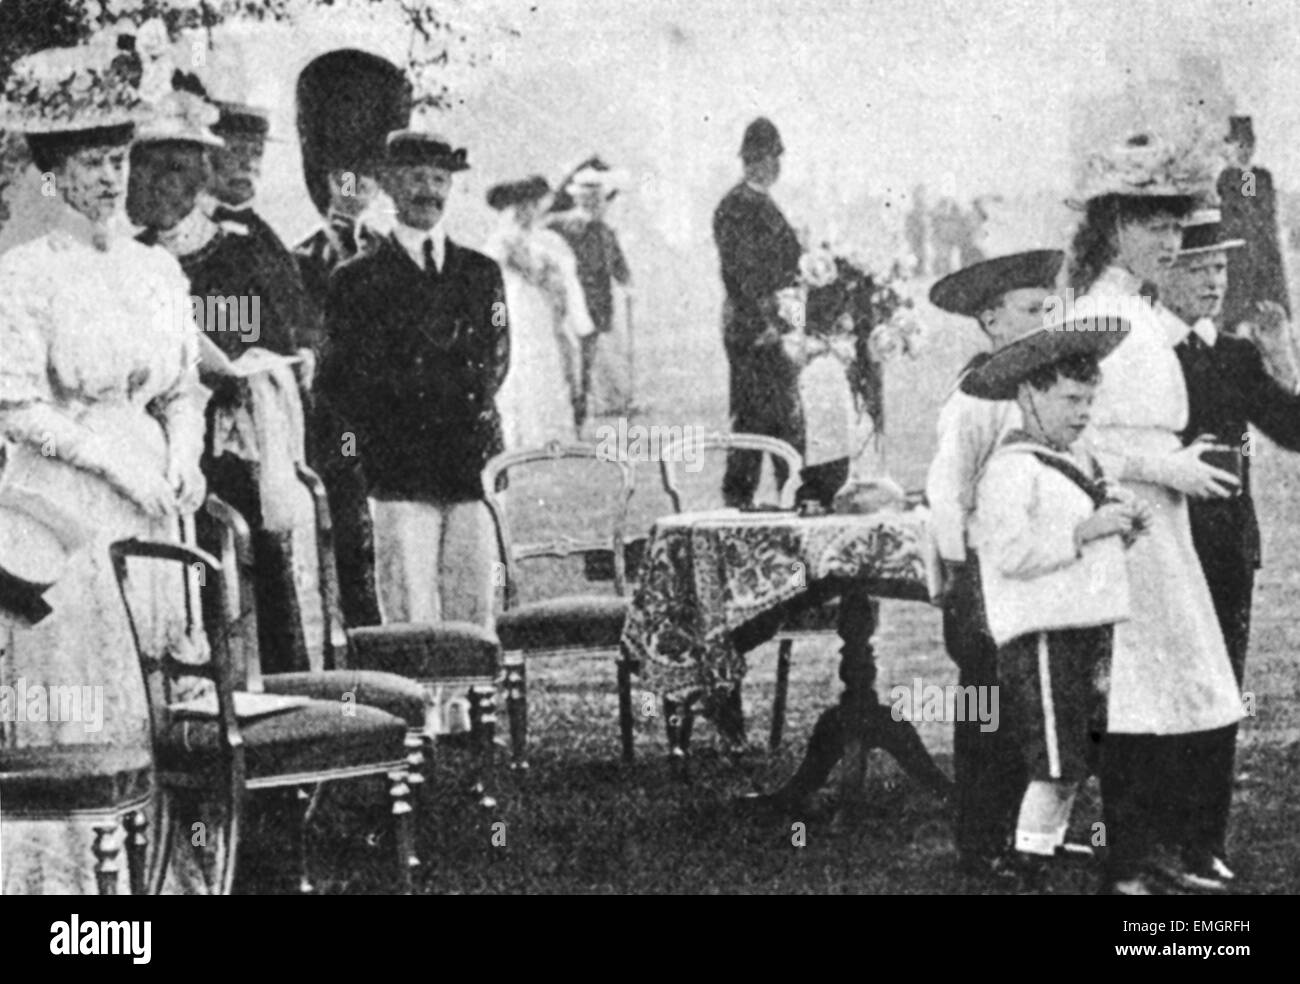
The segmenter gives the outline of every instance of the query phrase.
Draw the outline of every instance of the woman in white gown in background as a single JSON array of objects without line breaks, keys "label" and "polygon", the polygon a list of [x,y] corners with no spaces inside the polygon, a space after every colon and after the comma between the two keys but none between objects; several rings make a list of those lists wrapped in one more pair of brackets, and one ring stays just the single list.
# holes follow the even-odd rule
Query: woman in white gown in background
[{"label": "woman in white gown in background", "polygon": [[580,371],[580,340],[594,331],[578,277],[574,255],[562,237],[537,223],[551,190],[545,180],[538,176],[495,186],[488,192],[488,204],[502,214],[500,224],[484,248],[499,264],[503,274],[510,325],[511,354],[508,375],[497,396],[507,451],[542,446],[551,441],[570,442],[577,438],[574,416],[574,394]]}]

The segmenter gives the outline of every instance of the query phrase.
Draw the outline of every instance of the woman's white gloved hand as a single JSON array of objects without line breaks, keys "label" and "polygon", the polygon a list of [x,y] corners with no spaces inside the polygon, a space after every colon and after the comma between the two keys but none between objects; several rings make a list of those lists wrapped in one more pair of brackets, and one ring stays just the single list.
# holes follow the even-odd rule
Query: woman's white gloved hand
[{"label": "woman's white gloved hand", "polygon": [[1163,455],[1129,458],[1128,476],[1137,479],[1167,486],[1193,498],[1229,498],[1238,491],[1240,483],[1233,474],[1203,461],[1202,456],[1207,452],[1232,450],[1227,447],[1199,439],[1179,451]]}]

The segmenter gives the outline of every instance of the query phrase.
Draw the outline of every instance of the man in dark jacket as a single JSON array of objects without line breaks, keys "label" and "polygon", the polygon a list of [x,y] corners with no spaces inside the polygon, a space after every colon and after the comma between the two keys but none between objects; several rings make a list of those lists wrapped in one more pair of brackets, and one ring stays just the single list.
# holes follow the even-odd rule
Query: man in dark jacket
[{"label": "man in dark jacket", "polygon": [[318,385],[346,431],[337,436],[344,449],[352,438],[363,465],[374,519],[377,589],[384,622],[460,620],[490,625],[492,608],[492,569],[499,556],[494,529],[479,480],[485,463],[502,449],[502,431],[494,397],[508,370],[509,330],[501,271],[492,260],[447,238],[441,222],[454,173],[466,169],[465,152],[432,135],[407,129],[389,135],[382,182],[398,211],[394,232],[334,271],[326,304],[327,349]]},{"label": "man in dark jacket", "polygon": [[[1249,465],[1255,442],[1247,427],[1252,424],[1284,448],[1300,451],[1300,400],[1293,382],[1284,386],[1269,373],[1289,357],[1290,340],[1277,331],[1258,332],[1256,341],[1217,332],[1213,319],[1220,313],[1230,281],[1228,251],[1242,246],[1241,240],[1230,240],[1216,209],[1195,213],[1184,228],[1183,248],[1160,287],[1162,301],[1185,324],[1186,334],[1175,346],[1188,388],[1189,415],[1184,442],[1209,434],[1229,449],[1241,482],[1240,492],[1231,498],[1191,500],[1190,515],[1194,545],[1205,574],[1236,679],[1241,685],[1248,646],[1254,578],[1261,558],[1259,529],[1252,498]],[[1237,726],[1233,726],[1191,736],[1178,749],[1177,760],[1169,763],[1170,790],[1186,790],[1189,799],[1169,804],[1171,812],[1186,825],[1181,864],[1172,874],[1184,887],[1221,892],[1234,877],[1224,860]],[[1178,777],[1191,762],[1212,763],[1202,775],[1216,775],[1217,781],[1195,788]],[[1282,328],[1279,317],[1270,327]]]},{"label": "man in dark jacket", "polygon": [[1258,302],[1267,301],[1280,305],[1289,313],[1290,303],[1283,260],[1279,243],[1275,191],[1270,171],[1252,164],[1255,142],[1251,118],[1247,116],[1230,117],[1230,128],[1226,141],[1232,156],[1231,164],[1219,175],[1218,188],[1225,237],[1244,240],[1242,247],[1228,255],[1229,276],[1221,323],[1228,333],[1235,334],[1241,321],[1255,318]]},{"label": "man in dark jacket", "polygon": [[[745,179],[727,193],[714,212],[713,228],[726,296],[723,317],[724,342],[730,367],[730,408],[732,432],[761,434],[785,440],[803,454],[805,437],[802,408],[798,391],[798,370],[781,347],[781,321],[777,313],[776,292],[795,283],[802,250],[795,232],[768,193],[780,175],[780,157],[784,150],[777,129],[768,119],[759,117],[746,128],[741,150]],[[762,456],[759,452],[734,451],[729,454],[723,487],[724,499],[731,507],[749,505],[759,480]],[[784,462],[774,460],[776,482],[783,486],[789,476]]]},{"label": "man in dark jacket", "polygon": [[284,303],[292,305],[292,319],[299,327],[299,344],[305,348],[305,383],[310,388],[322,340],[319,314],[308,299],[297,263],[292,253],[256,207],[256,194],[266,142],[269,136],[269,115],[259,107],[230,102],[218,102],[220,117],[212,130],[224,143],[212,151],[212,175],[205,207],[215,221],[241,223],[258,243],[267,259],[268,271],[284,288]]}]

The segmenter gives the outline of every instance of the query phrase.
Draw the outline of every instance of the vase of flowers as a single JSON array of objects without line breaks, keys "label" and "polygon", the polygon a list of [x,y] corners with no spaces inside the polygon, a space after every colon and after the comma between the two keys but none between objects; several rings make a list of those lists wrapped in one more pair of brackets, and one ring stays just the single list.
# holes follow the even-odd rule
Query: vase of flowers
[{"label": "vase of flowers", "polygon": [[850,251],[823,244],[802,255],[798,281],[778,294],[778,310],[787,328],[781,340],[787,354],[800,368],[800,388],[807,430],[806,465],[811,466],[848,457],[851,477],[884,473],[884,437],[883,372],[885,364],[905,355],[913,358],[920,349],[920,327],[912,313],[912,302],[903,292],[898,264],[886,275],[875,274]]}]

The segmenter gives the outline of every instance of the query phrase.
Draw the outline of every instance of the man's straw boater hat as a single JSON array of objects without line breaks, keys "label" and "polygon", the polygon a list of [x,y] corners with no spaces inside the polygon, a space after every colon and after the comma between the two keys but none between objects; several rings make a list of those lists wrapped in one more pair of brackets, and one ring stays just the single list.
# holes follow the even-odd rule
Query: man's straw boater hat
[{"label": "man's straw boater hat", "polygon": [[1219,207],[1201,209],[1193,213],[1182,225],[1183,232],[1179,258],[1183,258],[1210,252],[1237,248],[1245,245],[1245,239],[1225,239],[1222,224],[1222,216]]},{"label": "man's straw boater hat", "polygon": [[975,318],[997,302],[1001,296],[1012,290],[1031,288],[1054,288],[1064,260],[1064,252],[1057,250],[1036,250],[999,257],[972,264],[942,278],[932,286],[929,296],[931,303],[946,311]]},{"label": "man's straw boater hat", "polygon": [[416,128],[392,131],[386,138],[386,163],[391,166],[430,165],[452,172],[457,172],[469,169],[466,148],[454,148],[445,137]]},{"label": "man's straw boater hat", "polygon": [[15,61],[3,90],[3,106],[0,110],[0,128],[31,136],[50,135],[102,130],[129,138],[131,127],[146,117],[145,107],[138,89],[131,80],[128,67],[115,51],[100,45],[44,49]]},{"label": "man's straw boater hat", "polygon": [[1201,140],[1178,143],[1145,133],[1132,136],[1120,144],[1089,155],[1084,162],[1078,194],[1067,203],[1080,210],[1090,200],[1110,196],[1171,199],[1171,204],[1188,206],[1213,194],[1216,182],[1225,162],[1222,144]]},{"label": "man's straw boater hat", "polygon": [[1110,353],[1128,336],[1131,326],[1127,319],[1111,314],[1100,314],[1095,316],[1073,317],[1057,320],[1018,338],[991,355],[988,359],[965,375],[961,383],[962,391],[974,397],[990,400],[1015,400],[1021,384],[1037,371],[1076,355],[1092,355],[1100,360]]}]

